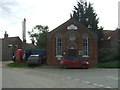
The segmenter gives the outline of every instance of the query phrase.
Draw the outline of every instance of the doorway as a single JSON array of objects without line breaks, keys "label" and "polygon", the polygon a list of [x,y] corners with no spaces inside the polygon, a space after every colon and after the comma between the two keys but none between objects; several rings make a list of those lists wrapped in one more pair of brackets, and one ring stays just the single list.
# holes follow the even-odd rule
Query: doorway
[{"label": "doorway", "polygon": [[77,50],[75,49],[68,49],[68,56],[72,56],[76,57],[77,54]]}]

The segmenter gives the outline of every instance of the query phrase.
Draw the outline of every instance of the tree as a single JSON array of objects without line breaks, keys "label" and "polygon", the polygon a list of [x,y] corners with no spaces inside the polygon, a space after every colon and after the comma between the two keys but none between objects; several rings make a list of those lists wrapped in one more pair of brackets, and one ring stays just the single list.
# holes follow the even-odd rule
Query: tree
[{"label": "tree", "polygon": [[37,25],[32,29],[31,33],[30,30],[28,33],[31,39],[32,43],[36,45],[36,49],[37,48],[45,49],[46,47],[47,34],[49,30],[48,26]]},{"label": "tree", "polygon": [[98,27],[99,19],[98,17],[97,19],[97,15],[92,5],[94,4],[91,4],[89,1],[89,3],[85,1],[81,0],[78,2],[77,1],[77,6],[78,7],[74,6],[73,14],[70,14],[71,18],[72,18],[80,22],[84,25],[92,30],[93,30],[93,32],[97,33],[98,37],[98,41],[100,41],[101,40],[103,36],[103,31],[102,33],[103,27]]}]

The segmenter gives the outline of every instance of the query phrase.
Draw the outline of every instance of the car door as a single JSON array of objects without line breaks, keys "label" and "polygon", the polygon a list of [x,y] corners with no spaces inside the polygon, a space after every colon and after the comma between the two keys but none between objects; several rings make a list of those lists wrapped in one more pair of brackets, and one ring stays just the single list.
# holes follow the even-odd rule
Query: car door
[{"label": "car door", "polygon": [[77,67],[77,62],[75,57],[73,57],[71,62],[72,66],[73,67]]},{"label": "car door", "polygon": [[81,66],[81,62],[79,58],[74,57],[74,67],[80,67]]},{"label": "car door", "polygon": [[81,67],[83,64],[83,60],[81,59],[79,59],[78,63],[78,67]]},{"label": "car door", "polygon": [[71,66],[71,58],[69,57],[64,57],[64,59],[63,64],[69,66]]},{"label": "car door", "polygon": [[68,62],[68,66],[70,67],[74,67],[74,64],[73,57],[69,57]]}]

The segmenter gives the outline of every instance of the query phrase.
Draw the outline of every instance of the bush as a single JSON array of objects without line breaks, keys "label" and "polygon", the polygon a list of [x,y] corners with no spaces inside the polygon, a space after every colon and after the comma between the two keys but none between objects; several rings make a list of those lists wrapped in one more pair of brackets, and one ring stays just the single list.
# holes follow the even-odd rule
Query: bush
[{"label": "bush", "polygon": [[98,66],[100,68],[120,68],[120,65],[118,60],[114,60],[116,61],[105,62],[103,63],[99,63]]},{"label": "bush", "polygon": [[117,60],[119,59],[119,55],[118,52],[120,51],[117,51],[115,52],[110,49],[104,48],[105,49],[100,49],[98,53],[98,58],[99,62],[105,62]]}]

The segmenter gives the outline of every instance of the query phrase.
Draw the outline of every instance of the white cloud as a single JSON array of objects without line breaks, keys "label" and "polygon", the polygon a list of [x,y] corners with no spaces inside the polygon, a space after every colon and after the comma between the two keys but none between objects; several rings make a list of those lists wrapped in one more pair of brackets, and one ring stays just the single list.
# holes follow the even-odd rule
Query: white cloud
[{"label": "white cloud", "polygon": [[118,26],[118,1],[120,0],[86,0],[91,2],[94,3],[93,5],[97,14],[99,15],[97,16],[101,19],[99,19],[100,23],[99,21],[99,26],[103,26],[105,28],[103,29],[111,30],[115,30]]},{"label": "white cloud", "polygon": [[[22,38],[22,21],[25,17],[26,19],[27,31],[31,31],[34,26],[39,24],[40,25],[48,25],[50,29],[51,30],[55,28],[63,23],[70,18],[70,12],[71,14],[74,7],[73,6],[77,4],[77,0],[0,0],[0,34],[0,38],[3,37],[4,31],[6,30],[11,37],[16,36],[20,36],[21,40]],[[106,27],[104,28],[106,29],[115,29],[117,26],[118,25],[117,22],[118,17],[117,10],[118,1],[116,0],[86,0],[92,2],[96,12],[97,12],[98,16],[100,19],[100,26]],[[27,40],[28,38],[29,40],[28,35],[26,31],[27,36]]]}]

